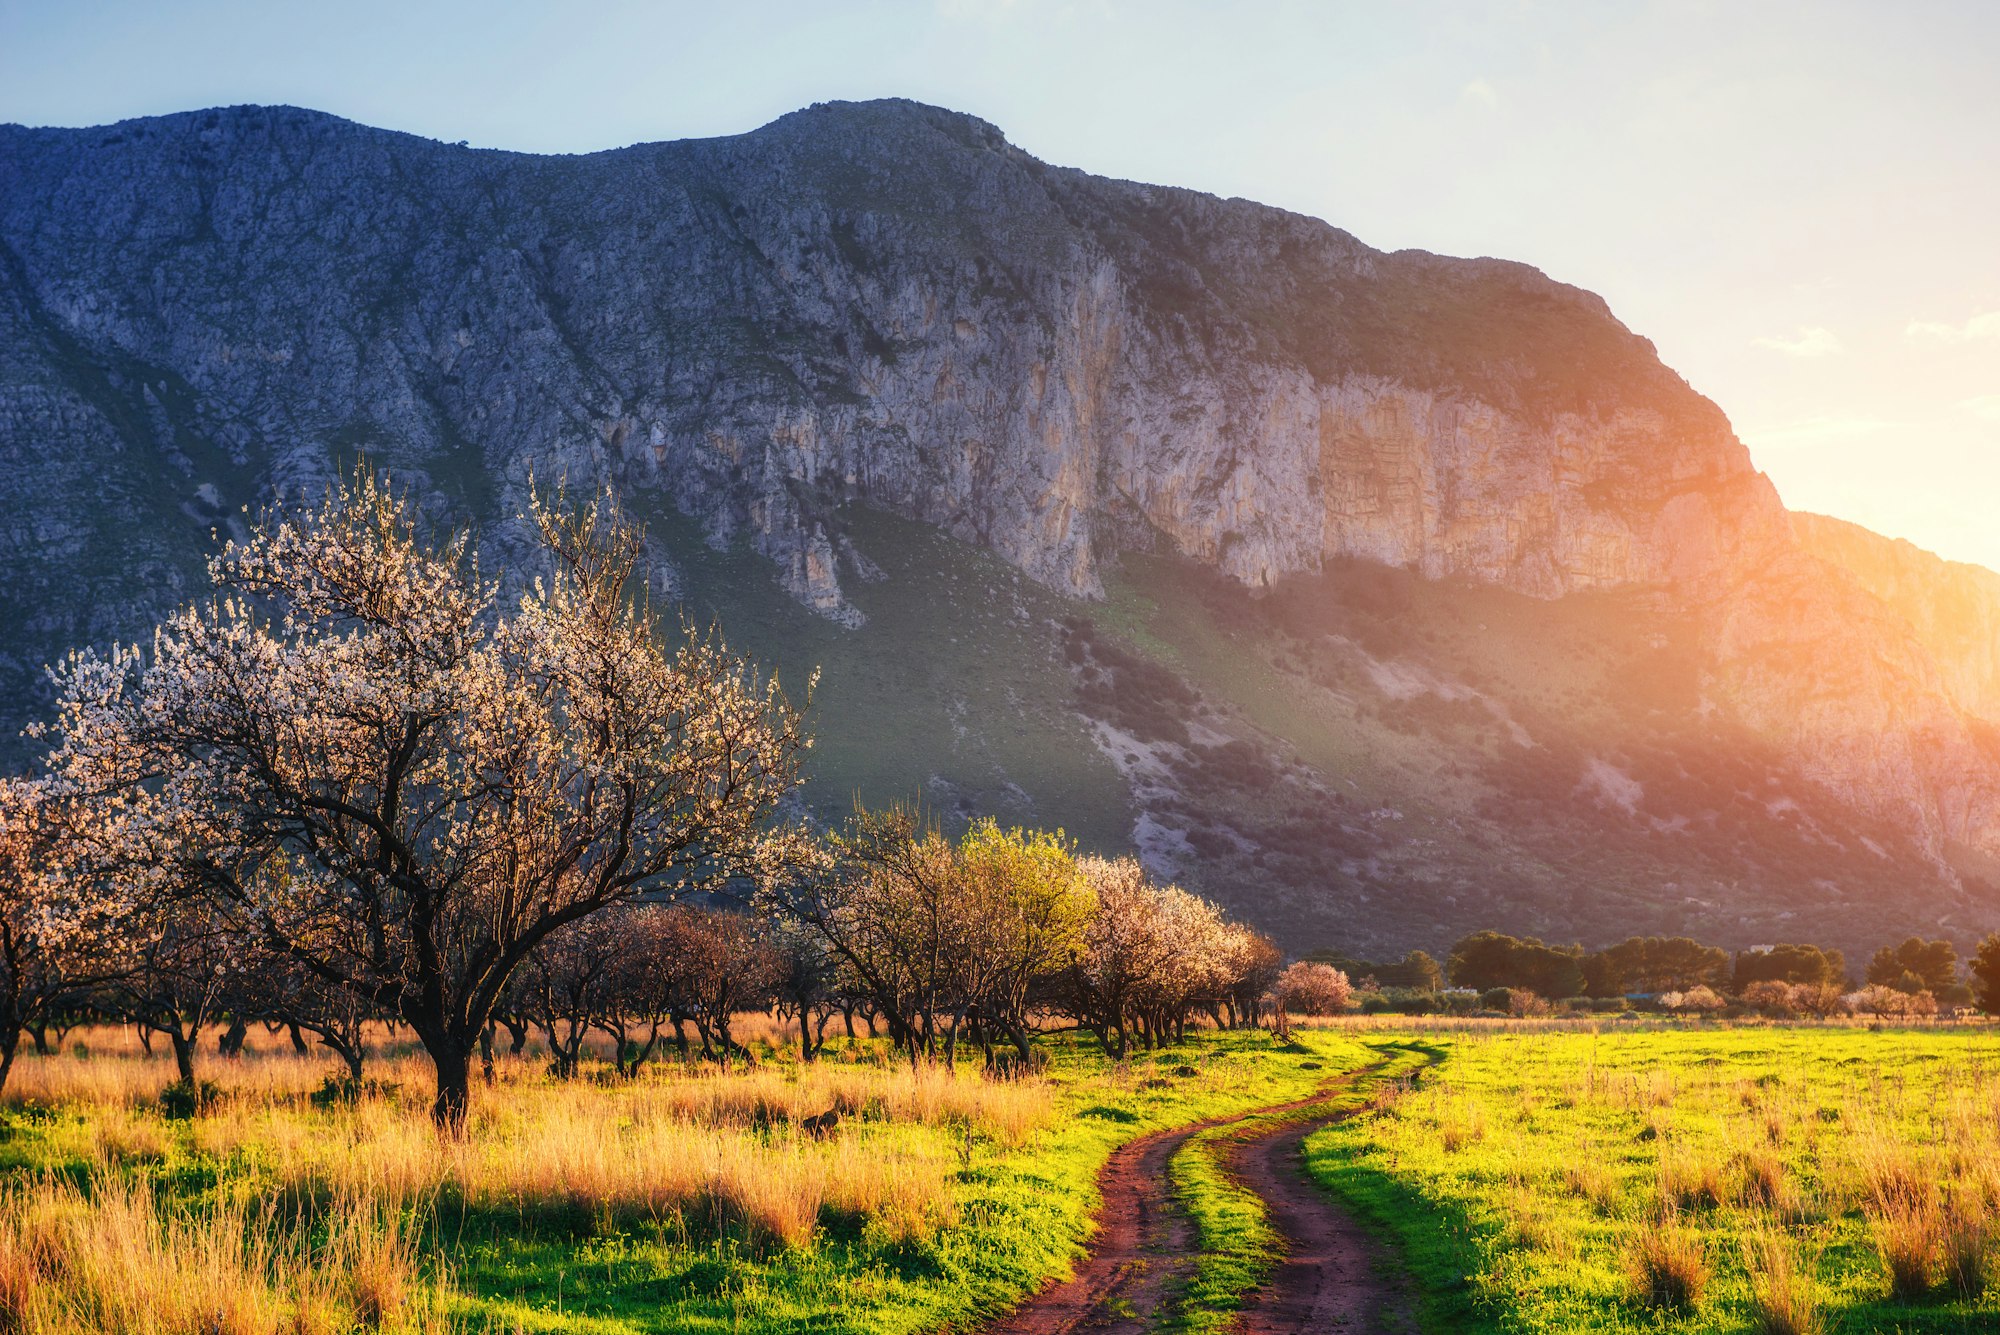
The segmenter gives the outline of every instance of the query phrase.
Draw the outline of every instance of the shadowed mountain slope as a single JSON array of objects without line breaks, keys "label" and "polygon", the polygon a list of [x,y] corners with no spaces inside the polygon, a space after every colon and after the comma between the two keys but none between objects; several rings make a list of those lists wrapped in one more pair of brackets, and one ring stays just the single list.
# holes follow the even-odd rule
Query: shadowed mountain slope
[{"label": "shadowed mountain slope", "polygon": [[385,464],[504,553],[530,477],[609,482],[659,518],[655,586],[705,606],[771,657],[838,664],[823,707],[822,803],[925,784],[943,807],[1079,825],[1094,843],[1136,842],[1152,859],[1274,926],[1390,944],[1434,944],[1466,925],[1531,922],[1558,936],[1688,925],[1742,940],[1944,924],[1963,936],[1990,925],[1995,899],[1980,878],[2000,845],[1989,584],[1923,564],[1856,555],[1869,541],[1784,510],[1722,416],[1591,295],[1513,263],[1377,251],[1325,223],[1247,202],[1094,177],[1035,161],[974,117],[898,101],[814,106],[745,135],[552,158],[453,147],[290,108],[227,108],[80,130],[0,128],[0,668],[10,726],[38,709],[38,665],[72,645],[132,635],[198,583],[200,557],[248,504],[319,487],[357,456]]}]

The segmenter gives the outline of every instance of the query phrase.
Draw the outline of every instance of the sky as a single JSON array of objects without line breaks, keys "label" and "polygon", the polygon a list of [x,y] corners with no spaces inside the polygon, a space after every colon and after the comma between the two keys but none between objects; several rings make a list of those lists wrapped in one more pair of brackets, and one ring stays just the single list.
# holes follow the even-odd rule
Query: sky
[{"label": "sky", "polygon": [[975,113],[1039,158],[1100,173],[1246,197],[1324,218],[1378,247],[1515,258],[1599,294],[1695,386],[1719,403],[1790,506],[1849,518],[1954,559],[2000,563],[2000,0],[1713,0],[1502,0],[1414,3],[953,0],[575,4],[254,0],[0,0],[0,121],[75,126],[220,104],[288,102],[435,138],[529,151],[583,152],[641,141],[739,133],[813,101],[902,95]]}]

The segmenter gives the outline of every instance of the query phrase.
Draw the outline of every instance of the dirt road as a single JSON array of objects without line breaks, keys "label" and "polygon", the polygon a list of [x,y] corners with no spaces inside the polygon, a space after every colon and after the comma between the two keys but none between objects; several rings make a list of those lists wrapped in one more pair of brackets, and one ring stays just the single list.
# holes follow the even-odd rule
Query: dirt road
[{"label": "dirt road", "polygon": [[1285,1241],[1284,1259],[1264,1286],[1250,1296],[1238,1324],[1247,1335],[1313,1331],[1356,1334],[1407,1330],[1403,1295],[1383,1267],[1380,1249],[1332,1199],[1305,1178],[1300,1145],[1307,1133],[1343,1115],[1315,1109],[1328,1097],[1325,1091],[1310,1098],[1146,1135],[1116,1150],[1098,1176],[1102,1203],[1089,1255],[1076,1265],[1072,1279],[1045,1289],[989,1328],[991,1335],[1064,1335],[1079,1332],[1137,1335],[1159,1328],[1197,1257],[1194,1224],[1174,1199],[1167,1165],[1194,1134],[1218,1126],[1242,1126],[1224,1153],[1230,1173],[1264,1201],[1271,1226]]}]

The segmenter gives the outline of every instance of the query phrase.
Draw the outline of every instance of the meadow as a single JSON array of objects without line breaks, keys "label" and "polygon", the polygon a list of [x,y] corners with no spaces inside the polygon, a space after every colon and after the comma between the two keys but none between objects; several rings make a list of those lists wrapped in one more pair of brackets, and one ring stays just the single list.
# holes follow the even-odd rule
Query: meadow
[{"label": "meadow", "polygon": [[[176,1097],[171,1059],[141,1053],[129,1030],[74,1031],[60,1056],[22,1057],[0,1114],[0,1330],[242,1335],[287,1332],[737,1331],[904,1332],[975,1328],[1068,1267],[1088,1236],[1096,1173],[1117,1146],[1150,1131],[1317,1097],[1298,1117],[1346,1116],[1307,1139],[1310,1172],[1381,1235],[1434,1331],[1959,1331],[1992,1328],[2000,1303],[1991,1267],[2000,1225],[2000,1042],[1990,1029],[1349,1020],[1272,1033],[1193,1029],[1184,1042],[1119,1063],[1076,1034],[1042,1035],[1047,1068],[1011,1079],[907,1063],[878,1041],[834,1039],[819,1063],[799,1064],[767,1017],[742,1018],[753,1060],[723,1068],[667,1061],[626,1080],[594,1061],[574,1080],[552,1079],[540,1052],[501,1057],[460,1141],[435,1133],[421,1059],[384,1034],[359,1092],[341,1088],[336,1065],[256,1030],[242,1059],[203,1058],[213,1095],[197,1108]],[[1224,1126],[1192,1137],[1169,1167],[1201,1252],[1160,1328],[1219,1332],[1272,1263],[1272,1239],[1257,1199],[1223,1169]],[[839,1125],[816,1135],[806,1123],[831,1110]]]},{"label": "meadow", "polygon": [[1451,1033],[1436,1078],[1371,1118],[1318,1131],[1307,1143],[1310,1171],[1393,1241],[1425,1305],[1426,1328],[1476,1332],[1957,1332],[2000,1327],[2000,1277],[1993,1268],[2000,1229],[2000,1041],[1989,1028],[1893,1029],[1862,1027],[1607,1027]]}]

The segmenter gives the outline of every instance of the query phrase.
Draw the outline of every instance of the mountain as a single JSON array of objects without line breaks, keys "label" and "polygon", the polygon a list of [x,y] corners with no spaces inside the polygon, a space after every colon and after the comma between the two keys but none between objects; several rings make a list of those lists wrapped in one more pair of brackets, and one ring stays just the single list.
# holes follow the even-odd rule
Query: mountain
[{"label": "mountain", "polygon": [[1436,946],[1480,924],[1594,940],[1631,930],[1693,930],[1733,945],[1804,935],[1857,946],[1910,929],[1969,937],[2000,923],[2000,695],[1993,678],[1995,578],[1784,507],[1718,410],[1591,295],[1509,262],[1375,250],[1323,222],[1248,202],[1095,177],[1036,161],[979,119],[904,101],[819,105],[744,135],[557,158],[454,147],[291,108],[236,107],[81,129],[0,128],[0,674],[9,731],[41,707],[38,665],[75,644],[132,636],[198,584],[201,556],[261,501],[318,489],[360,457],[385,466],[504,555],[531,478],[611,483],[654,522],[656,586],[790,669],[824,663],[817,804],[924,791],[941,810],[1065,824],[1094,846],[1126,846],[1278,931],[1294,948]]}]

